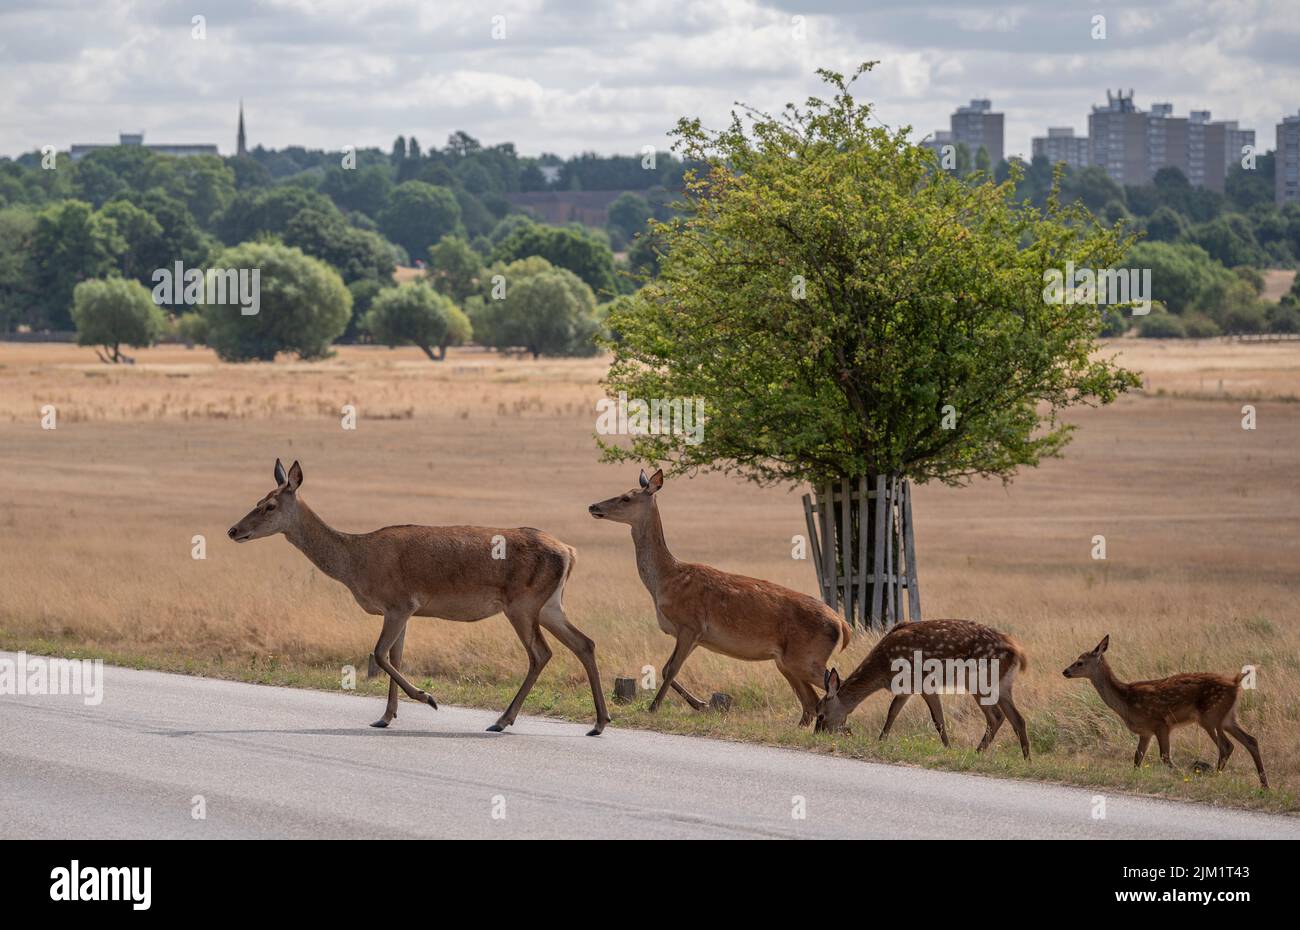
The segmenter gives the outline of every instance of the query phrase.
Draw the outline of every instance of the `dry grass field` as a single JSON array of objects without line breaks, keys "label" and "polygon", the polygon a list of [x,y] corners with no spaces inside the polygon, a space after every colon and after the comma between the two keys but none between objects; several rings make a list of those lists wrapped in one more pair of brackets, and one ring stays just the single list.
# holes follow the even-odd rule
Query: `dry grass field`
[{"label": "dry grass field", "polygon": [[[541,526],[580,550],[566,600],[571,620],[595,639],[604,683],[664,663],[672,644],[656,627],[625,527],[591,520],[586,505],[635,485],[635,470],[598,464],[592,436],[603,360],[525,361],[465,349],[434,365],[414,349],[344,348],[330,362],[221,365],[206,351],[170,346],[139,352],[134,367],[107,367],[76,346],[0,344],[0,647],[102,656],[119,662],[275,683],[338,688],[342,665],[364,666],[380,625],[280,537],[236,547],[224,531],[269,489],[275,457],[304,463],[304,498],[338,529],[359,532],[394,522]],[[987,758],[972,754],[984,723],[969,698],[945,699],[955,748],[942,749],[920,701],[909,704],[887,743],[875,741],[888,701],[882,693],[862,705],[849,736],[815,736],[795,728],[797,704],[775,669],[696,652],[682,676],[692,690],[731,692],[736,702],[730,714],[694,714],[672,695],[657,719],[643,711],[648,699],[612,708],[614,724],[745,739],[896,762],[1046,779],[1276,810],[1300,810],[1300,542],[1300,344],[1156,343],[1123,340],[1106,347],[1145,374],[1145,390],[1109,408],[1076,412],[1077,433],[1064,458],[1026,472],[1012,484],[982,483],[961,490],[926,485],[915,492],[924,614],[975,618],[1015,634],[1031,656],[1016,699],[1028,717],[1036,758],[1027,766],[1005,730]],[[1246,693],[1239,719],[1260,739],[1274,791],[1262,793],[1243,749],[1222,776],[1192,775],[1192,760],[1215,758],[1209,738],[1194,725],[1173,735],[1174,773],[1154,762],[1132,770],[1133,739],[1086,682],[1063,680],[1060,670],[1109,632],[1112,666],[1126,679],[1258,665],[1259,689]],[[713,475],[672,480],[659,500],[673,553],[814,592],[813,568],[791,558],[791,536],[805,531],[797,495]],[[526,667],[523,652],[503,617],[473,624],[414,619],[404,661],[440,700],[504,707]],[[555,656],[524,710],[587,720],[592,709],[579,663],[555,643]],[[845,674],[865,655],[873,637],[862,635],[836,662]],[[379,715],[378,698],[357,706],[358,727]],[[404,701],[397,727],[433,710]],[[1258,429],[1240,427],[1245,402],[1257,407]],[[57,430],[40,428],[42,406],[57,408]],[[339,426],[346,404],[357,406],[358,429]],[[1106,536],[1108,559],[1090,558],[1096,534]],[[193,536],[207,537],[207,559],[191,558]],[[386,684],[362,679],[359,692],[377,696]]]}]

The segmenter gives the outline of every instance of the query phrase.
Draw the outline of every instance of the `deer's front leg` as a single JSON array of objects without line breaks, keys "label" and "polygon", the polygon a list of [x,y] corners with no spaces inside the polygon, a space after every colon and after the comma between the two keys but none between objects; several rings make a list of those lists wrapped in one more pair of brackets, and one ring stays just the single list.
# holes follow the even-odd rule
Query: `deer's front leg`
[{"label": "deer's front leg", "polygon": [[410,610],[399,613],[386,612],[380,636],[375,648],[375,657],[377,662],[397,685],[412,699],[427,704],[437,709],[436,701],[431,695],[415,687],[394,667],[389,657],[389,651],[404,634],[411,612]]},{"label": "deer's front leg", "polygon": [[[398,692],[399,688],[396,680],[390,677],[390,683],[385,713],[381,719],[374,722],[371,726],[377,728],[386,728],[397,715]],[[406,629],[405,624],[389,652],[394,670],[400,671],[404,646],[404,641]]]},{"label": "deer's front leg", "polygon": [[695,647],[700,634],[680,628],[677,632],[677,641],[673,652],[663,670],[663,680],[656,694],[649,707],[651,713],[656,712],[669,688],[673,685],[674,679],[683,664]]}]

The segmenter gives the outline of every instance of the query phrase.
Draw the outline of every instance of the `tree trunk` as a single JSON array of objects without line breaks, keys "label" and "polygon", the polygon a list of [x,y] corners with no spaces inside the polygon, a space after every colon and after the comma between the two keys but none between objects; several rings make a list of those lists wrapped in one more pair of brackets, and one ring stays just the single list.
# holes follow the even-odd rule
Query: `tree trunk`
[{"label": "tree trunk", "polygon": [[845,478],[814,489],[814,493],[802,496],[809,536],[806,553],[814,563],[822,599],[854,625],[883,627],[921,619],[909,482],[894,476]]},{"label": "tree trunk", "polygon": [[422,344],[418,344],[419,348],[423,351],[430,360],[437,361],[440,359],[434,353],[429,346]]}]

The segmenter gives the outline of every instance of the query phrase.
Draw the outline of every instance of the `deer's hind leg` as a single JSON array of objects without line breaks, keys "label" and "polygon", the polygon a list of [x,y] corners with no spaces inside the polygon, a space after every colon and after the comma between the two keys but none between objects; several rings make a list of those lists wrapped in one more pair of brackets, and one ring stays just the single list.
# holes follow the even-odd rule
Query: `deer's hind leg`
[{"label": "deer's hind leg", "polygon": [[539,623],[575,654],[585,669],[592,692],[596,715],[596,726],[586,735],[599,736],[610,719],[605,703],[595,656],[594,642],[569,622],[557,598],[553,598],[542,608]]},{"label": "deer's hind leg", "polygon": [[811,724],[814,718],[818,701],[817,694],[812,685],[800,675],[800,673],[787,667],[778,660],[777,668],[790,685],[801,706],[801,715],[798,726],[802,727]]},{"label": "deer's hind leg", "polygon": [[940,737],[942,743],[945,748],[951,747],[946,728],[941,702],[938,694],[922,690],[922,696],[929,710],[933,722]]},{"label": "deer's hind leg", "polygon": [[981,741],[977,747],[976,752],[982,752],[992,743],[1005,719],[1005,715],[1001,711],[996,704],[985,704],[979,695],[975,695],[975,700],[986,720],[986,731]]},{"label": "deer's hind leg", "polygon": [[541,632],[537,610],[523,605],[512,605],[506,609],[506,615],[524,647],[529,661],[528,670],[517,694],[497,722],[487,728],[489,732],[500,732],[514,723],[518,713],[540,674],[552,655]]},{"label": "deer's hind leg", "polygon": [[1230,712],[1223,721],[1223,730],[1232,736],[1246,748],[1253,758],[1262,788],[1269,788],[1263,764],[1258,742],[1255,737],[1248,733],[1236,722],[1234,714]]},{"label": "deer's hind leg", "polygon": [[[370,725],[376,728],[386,728],[397,715],[398,693],[399,687],[395,679],[390,678],[390,682],[385,713],[380,719]],[[403,652],[406,629],[404,627],[391,647],[389,655],[394,669],[400,672]]]},{"label": "deer's hind leg", "polygon": [[1216,765],[1216,771],[1222,771],[1233,750],[1231,742],[1223,734],[1221,729],[1202,718],[1198,722],[1215,744],[1219,754]]}]

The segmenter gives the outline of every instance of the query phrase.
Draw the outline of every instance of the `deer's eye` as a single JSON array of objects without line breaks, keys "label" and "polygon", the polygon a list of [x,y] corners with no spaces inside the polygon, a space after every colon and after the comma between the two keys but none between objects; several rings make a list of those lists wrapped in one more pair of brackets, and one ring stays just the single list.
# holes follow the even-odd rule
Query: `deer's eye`
[{"label": "deer's eye", "polygon": [[630,495],[626,495],[620,499],[623,502],[628,502],[630,499]]},{"label": "deer's eye", "polygon": [[276,503],[268,503],[266,506],[266,512],[273,512],[276,508]]}]

